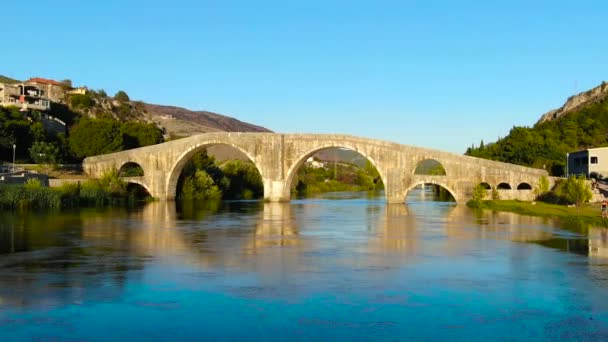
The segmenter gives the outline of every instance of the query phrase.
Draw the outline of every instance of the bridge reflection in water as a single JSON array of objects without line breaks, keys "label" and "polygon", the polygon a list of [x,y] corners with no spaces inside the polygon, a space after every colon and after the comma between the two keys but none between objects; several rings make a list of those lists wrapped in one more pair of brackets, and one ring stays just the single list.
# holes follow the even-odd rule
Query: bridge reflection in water
[{"label": "bridge reflection in water", "polygon": [[[121,297],[125,283],[145,276],[147,267],[159,264],[172,265],[166,272],[179,272],[187,266],[205,272],[205,277],[224,272],[258,277],[267,283],[307,281],[311,283],[328,276],[345,265],[368,272],[377,268],[383,270],[380,277],[389,277],[401,267],[420,262],[449,263],[451,258],[478,253],[480,257],[491,257],[479,251],[490,240],[505,240],[540,245],[589,256],[590,271],[599,270],[608,259],[608,231],[602,227],[568,226],[551,219],[531,217],[508,213],[476,212],[464,206],[451,203],[431,203],[387,204],[371,200],[305,200],[288,203],[263,202],[219,203],[198,208],[178,209],[175,202],[154,202],[134,211],[117,209],[84,211],[47,215],[22,215],[6,213],[0,223],[0,305],[27,306],[63,302],[79,302],[90,299],[91,294],[80,290],[109,283],[114,284],[103,291],[103,296],[110,298]],[[505,243],[496,253],[513,253],[512,258],[536,258],[540,255],[536,249],[516,248]],[[332,220],[341,216],[341,222],[334,228]],[[319,257],[326,262],[319,265]]]}]

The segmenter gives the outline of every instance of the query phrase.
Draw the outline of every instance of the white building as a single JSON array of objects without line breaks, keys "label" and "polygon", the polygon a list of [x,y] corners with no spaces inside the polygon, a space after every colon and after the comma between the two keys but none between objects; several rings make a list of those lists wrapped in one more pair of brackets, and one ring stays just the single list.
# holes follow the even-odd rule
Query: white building
[{"label": "white building", "polygon": [[599,177],[602,178],[608,178],[608,147],[603,147],[599,148],[592,148],[575,152],[567,153],[567,167],[566,172],[567,176],[572,175],[584,175],[591,178]]}]

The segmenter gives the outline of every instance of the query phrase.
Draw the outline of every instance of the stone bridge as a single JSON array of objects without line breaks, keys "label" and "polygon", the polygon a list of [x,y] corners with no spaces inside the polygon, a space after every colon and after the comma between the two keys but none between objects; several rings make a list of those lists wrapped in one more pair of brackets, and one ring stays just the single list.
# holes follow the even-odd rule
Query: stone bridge
[{"label": "stone bridge", "polygon": [[[376,167],[384,184],[387,203],[402,203],[410,190],[420,184],[430,183],[438,185],[449,191],[459,203],[471,199],[474,186],[484,182],[486,187],[497,189],[501,199],[533,199],[533,190],[541,176],[548,176],[547,171],[430,149],[347,135],[326,134],[222,133],[206,133],[164,143],[110,154],[86,158],[83,163],[84,170],[91,178],[98,178],[108,171],[118,170],[128,163],[136,163],[144,170],[144,176],[124,178],[128,182],[140,184],[153,196],[162,200],[173,200],[176,196],[176,186],[183,167],[195,153],[215,145],[228,145],[240,151],[254,163],[259,171],[264,184],[264,199],[273,202],[290,200],[293,179],[301,165],[311,156],[323,149],[332,148],[346,148],[357,152],[366,158]],[[430,159],[441,163],[447,173],[443,176],[419,175],[414,172],[420,162]]]}]

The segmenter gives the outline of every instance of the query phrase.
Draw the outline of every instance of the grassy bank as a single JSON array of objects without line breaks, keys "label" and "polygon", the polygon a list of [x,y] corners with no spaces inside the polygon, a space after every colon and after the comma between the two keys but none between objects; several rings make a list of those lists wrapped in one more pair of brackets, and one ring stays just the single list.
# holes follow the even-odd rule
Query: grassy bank
[{"label": "grassy bank", "polygon": [[608,219],[602,219],[599,204],[585,204],[579,207],[571,207],[564,205],[552,204],[541,202],[531,202],[511,200],[493,200],[491,201],[483,201],[478,208],[499,211],[511,212],[524,215],[565,219],[570,220],[574,219],[596,224],[601,225],[608,225]]},{"label": "grassy bank", "polygon": [[86,181],[81,184],[66,184],[57,188],[51,188],[43,186],[38,179],[30,179],[25,185],[8,185],[0,184],[0,209],[53,209],[87,207],[95,207],[117,205],[125,205],[134,204],[142,199],[137,193],[128,191],[126,184],[114,172],[98,180],[92,180]]}]

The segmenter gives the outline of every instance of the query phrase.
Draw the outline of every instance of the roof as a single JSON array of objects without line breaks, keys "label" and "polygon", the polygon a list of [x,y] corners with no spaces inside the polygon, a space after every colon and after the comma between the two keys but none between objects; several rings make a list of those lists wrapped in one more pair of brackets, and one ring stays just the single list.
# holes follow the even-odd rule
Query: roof
[{"label": "roof", "polygon": [[570,152],[567,153],[569,154],[573,154],[587,152],[593,151],[604,150],[608,149],[608,147],[599,147],[595,148],[590,148],[576,151]]},{"label": "roof", "polygon": [[58,86],[62,86],[62,83],[59,82],[54,80],[36,77],[37,78],[31,78],[25,83],[34,83],[49,84]]}]

